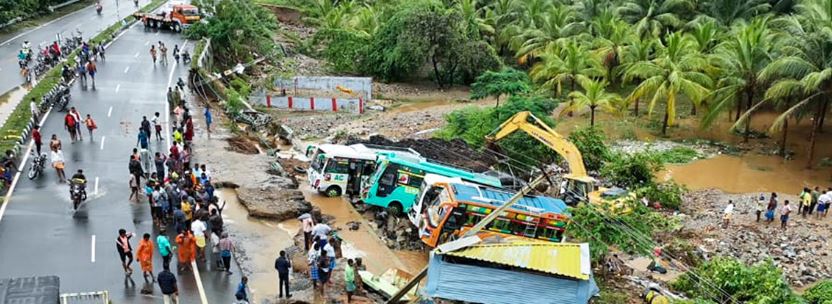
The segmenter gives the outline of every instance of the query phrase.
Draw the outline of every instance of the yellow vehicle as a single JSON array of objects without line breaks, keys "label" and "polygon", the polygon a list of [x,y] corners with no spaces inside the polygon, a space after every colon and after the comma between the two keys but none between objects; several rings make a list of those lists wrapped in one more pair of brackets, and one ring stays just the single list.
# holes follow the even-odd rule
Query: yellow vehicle
[{"label": "yellow vehicle", "polygon": [[564,158],[569,165],[570,173],[562,176],[566,183],[561,191],[563,200],[570,205],[575,205],[580,202],[585,201],[598,205],[606,204],[613,209],[626,208],[622,198],[628,197],[625,191],[618,189],[610,189],[597,187],[596,180],[587,174],[581,153],[574,144],[544,123],[528,111],[522,111],[514,115],[502,124],[486,138],[490,142],[495,142],[519,130],[524,132],[541,142]]}]

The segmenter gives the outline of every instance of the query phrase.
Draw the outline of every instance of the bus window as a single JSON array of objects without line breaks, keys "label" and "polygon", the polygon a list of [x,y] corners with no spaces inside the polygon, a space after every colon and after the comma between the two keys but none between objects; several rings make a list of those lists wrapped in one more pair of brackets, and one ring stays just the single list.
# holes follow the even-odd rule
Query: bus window
[{"label": "bus window", "polygon": [[380,178],[376,195],[380,197],[385,197],[390,194],[396,189],[397,185],[398,166],[394,165],[388,165],[385,169]]},{"label": "bus window", "polygon": [[326,159],[324,154],[317,152],[316,152],[312,159],[311,168],[315,170],[316,171],[320,171],[323,166],[325,159]]},{"label": "bus window", "polygon": [[345,174],[349,173],[350,165],[348,160],[333,159],[328,161],[324,172],[328,173]]},{"label": "bus window", "polygon": [[486,216],[484,215],[467,212],[466,213],[467,218],[464,225],[467,226],[473,226],[475,225]]}]

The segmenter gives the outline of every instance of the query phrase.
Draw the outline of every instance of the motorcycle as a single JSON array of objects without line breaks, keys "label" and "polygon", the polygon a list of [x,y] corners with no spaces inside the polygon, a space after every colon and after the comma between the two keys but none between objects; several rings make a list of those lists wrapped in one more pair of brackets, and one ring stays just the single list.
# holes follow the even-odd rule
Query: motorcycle
[{"label": "motorcycle", "polygon": [[185,64],[190,63],[191,59],[190,54],[189,55],[188,51],[183,51],[182,55],[182,62]]},{"label": "motorcycle", "polygon": [[80,204],[87,199],[86,190],[85,192],[85,187],[86,181],[80,182],[82,181],[70,180],[70,197],[73,203],[73,210],[77,210]]},{"label": "motorcycle", "polygon": [[47,156],[46,153],[42,153],[39,155],[35,155],[35,153],[33,150],[33,156],[32,163],[29,170],[27,175],[30,180],[32,180],[36,178],[42,174],[45,164]]}]

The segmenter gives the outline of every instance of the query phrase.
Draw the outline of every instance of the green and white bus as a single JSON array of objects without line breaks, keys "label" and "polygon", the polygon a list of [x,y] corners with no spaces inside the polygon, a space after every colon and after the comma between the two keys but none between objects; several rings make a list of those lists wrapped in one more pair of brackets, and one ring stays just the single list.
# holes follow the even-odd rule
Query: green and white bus
[{"label": "green and white bus", "polygon": [[330,197],[340,196],[345,193],[359,195],[362,180],[367,180],[374,173],[378,155],[383,155],[393,153],[404,153],[419,156],[414,150],[361,144],[347,145],[323,144],[323,145],[307,147],[306,155],[310,158],[310,166],[307,171],[307,178],[310,186],[318,192]]},{"label": "green and white bus", "polygon": [[419,194],[426,174],[433,174],[453,178],[459,178],[463,181],[495,187],[502,186],[499,178],[461,168],[439,163],[419,156],[400,154],[379,155],[376,165],[375,172],[369,179],[367,183],[362,184],[361,198],[363,203],[387,209],[388,213],[395,216],[399,215],[410,210]]}]

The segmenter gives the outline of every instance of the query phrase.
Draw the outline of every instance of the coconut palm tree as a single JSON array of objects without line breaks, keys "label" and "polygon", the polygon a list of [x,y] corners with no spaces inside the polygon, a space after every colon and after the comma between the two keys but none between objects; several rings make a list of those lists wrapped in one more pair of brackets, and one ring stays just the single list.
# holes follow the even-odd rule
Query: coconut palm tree
[{"label": "coconut palm tree", "polygon": [[525,57],[536,57],[545,49],[558,44],[566,38],[581,34],[583,30],[583,24],[577,19],[575,14],[570,7],[561,5],[553,6],[542,15],[539,21],[516,37],[518,47],[516,54],[518,58]]},{"label": "coconut palm tree", "polygon": [[515,8],[519,6],[518,0],[494,0],[489,6],[485,7],[481,10],[482,17],[485,23],[493,29],[493,34],[485,36],[487,39],[498,53],[498,54],[503,55],[507,52],[507,48],[510,41],[514,34],[520,32],[519,27],[515,24],[517,14]]},{"label": "coconut palm tree", "polygon": [[605,80],[594,80],[581,74],[577,78],[584,91],[574,91],[569,93],[569,96],[572,101],[570,105],[561,112],[561,116],[564,113],[580,110],[588,107],[590,110],[590,125],[594,127],[596,109],[599,107],[613,110],[616,104],[620,104],[622,99],[618,94],[607,92],[606,88],[609,83]]},{"label": "coconut palm tree", "polygon": [[463,22],[466,36],[475,39],[479,39],[482,34],[490,35],[494,34],[494,28],[484,19],[481,16],[480,8],[481,6],[478,0],[457,0],[454,5],[454,9],[460,12]]},{"label": "coconut palm tree", "polygon": [[703,14],[698,16],[694,22],[709,20],[715,21],[719,25],[723,27],[730,27],[734,22],[741,21],[748,21],[757,16],[767,13],[771,8],[771,4],[766,0],[703,0],[698,3],[697,11]]},{"label": "coconut palm tree", "polygon": [[680,28],[684,23],[678,14],[694,9],[693,1],[689,0],[626,0],[616,9],[616,13],[624,20],[634,25],[635,31],[643,37],[648,36],[659,37],[665,30]]},{"label": "coconut palm tree", "polygon": [[[626,73],[636,64],[644,62],[648,62],[653,59],[657,42],[652,37],[643,38],[635,36],[631,38],[626,46],[622,50],[621,54],[622,62],[618,73],[622,78],[622,82],[625,83],[637,82],[641,80],[630,73]],[[639,116],[639,108],[640,98],[636,98],[633,100],[634,108],[633,112],[635,116]]]},{"label": "coconut palm tree", "polygon": [[663,44],[659,42],[658,56],[652,60],[634,63],[627,71],[628,77],[636,77],[643,80],[628,97],[630,101],[645,97],[650,99],[649,113],[653,113],[655,106],[663,100],[665,107],[662,130],[662,134],[666,135],[668,127],[675,123],[677,99],[679,95],[687,96],[693,103],[700,103],[708,94],[712,81],[706,74],[702,72],[707,63],[701,53],[697,52],[695,43],[692,38],[680,32],[674,32],[667,35]]},{"label": "coconut palm tree", "polygon": [[[713,91],[714,103],[710,108],[708,113],[702,121],[703,126],[709,126],[720,113],[735,105],[737,113],[741,113],[743,109],[743,103],[739,101],[741,95],[745,101],[745,109],[752,109],[755,95],[759,88],[760,84],[758,80],[761,73],[771,61],[771,42],[773,37],[768,27],[768,18],[760,17],[747,24],[742,23],[734,27],[729,39],[720,44],[716,49],[712,60],[720,70],[719,83],[720,87]],[[745,125],[743,133],[743,139],[746,143],[749,137],[751,116],[745,119]]]},{"label": "coconut palm tree", "polygon": [[[535,64],[530,71],[530,75],[533,81],[541,83],[543,87],[552,89],[554,95],[561,95],[563,82],[569,82],[570,92],[575,91],[579,76],[597,77],[604,74],[604,70],[598,60],[590,54],[586,47],[573,38],[566,41],[560,45],[552,45],[547,48],[545,52],[541,54],[541,61]],[[571,116],[573,111],[566,111]],[[570,108],[573,103],[570,99]]]},{"label": "coconut palm tree", "polygon": [[[779,78],[787,79],[778,81],[797,80],[801,83],[805,97],[799,100],[777,118],[772,125],[772,131],[781,128],[787,119],[805,113],[812,115],[812,125],[808,155],[807,167],[813,167],[817,134],[821,129],[829,109],[829,104],[832,99],[832,56],[828,55],[832,49],[832,5],[826,0],[805,0],[795,7],[799,15],[785,17],[781,19],[783,26],[782,31],[788,33],[788,45],[785,49],[786,56],[781,57],[774,61],[761,73],[760,78],[764,80]],[[776,85],[767,90],[766,94],[776,98],[782,98],[791,95],[791,91]]]},{"label": "coconut palm tree", "polygon": [[604,13],[593,21],[591,27],[595,29],[596,34],[592,42],[592,47],[597,56],[601,59],[606,71],[605,78],[609,81],[611,85],[615,85],[618,79],[617,70],[621,63],[621,52],[626,46],[627,42],[631,40],[633,34],[632,29],[629,24],[610,13]]}]

